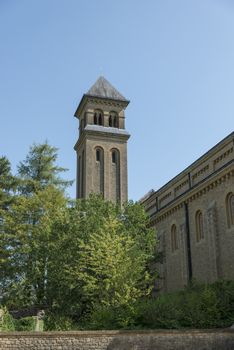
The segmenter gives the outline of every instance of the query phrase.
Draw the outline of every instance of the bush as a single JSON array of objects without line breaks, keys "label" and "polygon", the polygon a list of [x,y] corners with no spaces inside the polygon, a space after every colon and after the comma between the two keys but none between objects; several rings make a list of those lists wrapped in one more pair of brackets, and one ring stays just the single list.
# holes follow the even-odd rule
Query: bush
[{"label": "bush", "polygon": [[216,294],[218,299],[218,304],[217,304],[220,311],[220,320],[219,327],[227,327],[233,324],[234,324],[234,281],[224,281],[220,280],[220,281],[215,282],[212,287]]},{"label": "bush", "polygon": [[138,304],[136,314],[137,314],[136,323],[139,327],[151,329],[160,328],[172,329],[180,327],[180,322],[182,310],[178,307],[179,301],[179,295],[168,294],[168,295],[157,297],[159,298],[154,298],[147,300],[143,300]]},{"label": "bush", "polygon": [[[111,306],[96,304],[94,308],[87,313],[78,316],[74,312],[73,316],[65,315],[54,311],[47,314],[44,321],[45,326],[45,330],[49,330],[65,331],[79,329],[166,329],[193,328],[222,328],[231,326],[234,322],[234,281],[218,281],[211,285],[193,283],[182,291],[159,296],[155,298],[147,298],[121,305],[115,306]],[[13,320],[6,308],[3,308],[4,312],[0,325],[0,330],[5,331],[17,330],[20,331],[31,331],[35,329],[35,319],[32,317],[28,317],[17,320]]]},{"label": "bush", "polygon": [[180,307],[182,312],[181,311],[180,327],[205,328],[213,328],[219,326],[220,315],[220,311],[218,307],[218,299],[216,294],[211,286],[201,286],[193,287],[182,293],[181,294],[181,299],[178,307]]},{"label": "bush", "polygon": [[73,321],[70,317],[54,313],[51,313],[47,314],[44,320],[44,325],[45,331],[50,331],[54,330],[55,331],[67,331],[75,329],[77,329]]},{"label": "bush", "polygon": [[115,306],[99,306],[94,309],[92,313],[88,317],[84,323],[84,328],[93,329],[93,330],[104,329],[108,330],[115,329],[130,329],[135,327],[135,321],[136,317],[134,304],[130,305],[124,305],[113,307]]},{"label": "bush", "polygon": [[9,313],[6,307],[0,307],[1,314],[0,321],[0,331],[14,331],[15,329],[14,322],[12,317]]},{"label": "bush", "polygon": [[137,314],[136,324],[144,328],[209,328],[226,327],[231,326],[234,322],[234,281],[219,281],[211,285],[204,285],[193,283],[183,291],[165,295],[161,295],[154,299],[146,300],[142,300],[138,305],[136,314]]},{"label": "bush", "polygon": [[15,328],[16,331],[35,331],[36,324],[36,320],[35,317],[25,317],[23,318],[14,320]]},{"label": "bush", "polygon": [[146,298],[130,305],[115,307],[102,306],[96,307],[86,320],[84,324],[84,328],[93,329],[128,329],[135,328],[158,329],[201,328],[207,328],[228,327],[234,323],[234,281],[219,281],[211,285],[198,284],[194,282],[183,291],[158,296],[157,298]]}]

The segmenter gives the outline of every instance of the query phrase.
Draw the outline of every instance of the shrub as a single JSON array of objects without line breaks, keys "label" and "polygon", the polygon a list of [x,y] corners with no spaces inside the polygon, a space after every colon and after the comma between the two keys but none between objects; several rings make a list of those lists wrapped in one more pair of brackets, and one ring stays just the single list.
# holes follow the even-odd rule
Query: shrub
[{"label": "shrub", "polygon": [[108,330],[113,329],[129,329],[135,327],[135,319],[136,319],[134,303],[132,304],[117,306],[97,306],[93,311],[87,318],[84,324],[84,328],[95,329],[104,329]]},{"label": "shrub", "polygon": [[0,321],[0,331],[14,331],[15,329],[14,322],[12,317],[9,313],[6,307],[0,307],[1,314]]},{"label": "shrub", "polygon": [[182,310],[178,306],[179,302],[178,301],[178,295],[168,294],[154,299],[154,298],[147,300],[143,300],[138,304],[136,314],[137,315],[136,320],[136,324],[141,327],[150,329],[161,328],[171,329],[180,327],[180,323],[181,315]]},{"label": "shrub", "polygon": [[36,324],[36,320],[35,317],[25,317],[23,318],[14,320],[15,328],[16,331],[35,331]]},{"label": "shrub", "polygon": [[181,293],[180,302],[178,306],[181,310],[180,327],[207,328],[218,327],[220,318],[220,311],[218,307],[218,299],[216,294],[211,286],[198,286],[189,288],[184,292]]},{"label": "shrub", "polygon": [[45,331],[49,331],[53,330],[60,331],[68,331],[77,328],[74,323],[72,319],[69,317],[54,313],[51,313],[47,314],[44,320],[44,325]]},{"label": "shrub", "polygon": [[183,291],[178,292],[165,295],[161,295],[154,299],[140,301],[138,305],[136,313],[137,317],[135,323],[139,326],[145,328],[207,328],[228,327],[234,323],[234,281],[219,281],[211,285],[198,284],[194,282]]},{"label": "shrub", "polygon": [[228,327],[234,323],[234,281],[219,281],[211,285],[199,284],[193,281],[185,290],[169,294],[161,295],[155,298],[145,298],[123,306],[96,306],[92,312],[83,321],[82,328],[87,329],[129,329],[136,328],[157,329],[205,328]]}]

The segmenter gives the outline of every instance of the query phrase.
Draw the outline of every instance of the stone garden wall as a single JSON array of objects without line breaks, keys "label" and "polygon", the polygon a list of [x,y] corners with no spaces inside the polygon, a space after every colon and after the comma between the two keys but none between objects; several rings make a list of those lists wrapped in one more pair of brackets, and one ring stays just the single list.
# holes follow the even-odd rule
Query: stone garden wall
[{"label": "stone garden wall", "polygon": [[0,350],[111,350],[200,350],[234,350],[234,330],[205,330],[181,331],[146,331],[142,332],[124,331],[87,331],[65,332],[22,332],[0,333]]}]

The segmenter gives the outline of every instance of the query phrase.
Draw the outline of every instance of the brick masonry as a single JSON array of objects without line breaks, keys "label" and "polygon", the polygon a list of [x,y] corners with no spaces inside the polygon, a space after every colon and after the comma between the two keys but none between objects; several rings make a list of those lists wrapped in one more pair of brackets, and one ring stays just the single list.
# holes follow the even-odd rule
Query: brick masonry
[{"label": "brick masonry", "polygon": [[209,330],[171,331],[147,331],[143,332],[123,331],[95,331],[57,332],[26,332],[0,333],[0,350],[78,350],[234,350],[234,331],[230,329],[226,330]]},{"label": "brick masonry", "polygon": [[[191,278],[210,284],[218,279],[227,279],[234,280],[234,262],[233,258],[234,246],[234,223],[228,225],[227,197],[234,194],[234,132],[233,132],[178,175],[157,191],[150,191],[141,201],[150,217],[151,227],[155,229],[159,249],[162,253],[163,259],[158,267],[161,278],[156,287],[163,292],[170,292],[182,289],[186,286]],[[197,237],[197,227],[196,216],[199,211],[202,216],[203,237],[198,241]],[[176,227],[177,248],[172,250],[172,227]],[[190,258],[189,255],[188,242],[190,246]]]},{"label": "brick masonry", "polygon": [[[125,109],[129,102],[124,98],[117,98],[112,96],[113,88],[104,78],[100,78],[90,90],[92,94],[95,90],[95,95],[85,94],[82,98],[75,115],[79,120],[79,138],[74,148],[77,154],[77,198],[88,198],[91,193],[99,193],[103,194],[104,198],[115,203],[118,202],[123,204],[128,198],[127,158],[127,141],[130,136],[125,129]],[[116,121],[116,125],[110,124],[110,118],[115,115]],[[112,153],[116,153],[116,159],[113,163]],[[100,157],[95,156],[98,149],[101,153]],[[97,116],[101,118],[101,122],[96,120]]]}]

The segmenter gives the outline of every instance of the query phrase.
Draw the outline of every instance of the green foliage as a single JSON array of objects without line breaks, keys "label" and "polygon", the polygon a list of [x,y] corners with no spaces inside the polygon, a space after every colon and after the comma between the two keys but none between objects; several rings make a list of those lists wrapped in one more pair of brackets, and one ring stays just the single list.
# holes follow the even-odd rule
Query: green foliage
[{"label": "green foliage", "polygon": [[11,210],[5,213],[4,220],[4,231],[0,238],[0,244],[5,253],[5,262],[6,269],[1,271],[3,284],[1,285],[3,300],[9,308],[14,308],[23,307],[31,305],[43,305],[46,298],[47,268],[50,252],[50,241],[52,233],[51,229],[54,221],[66,204],[66,200],[61,192],[52,186],[49,186],[42,191],[35,193],[28,197],[22,196],[18,196],[11,208]]},{"label": "green foliage", "polygon": [[[154,233],[147,228],[148,220],[140,204],[129,203],[122,209],[117,205],[105,201],[99,196],[92,195],[88,200],[79,200],[70,205],[54,179],[45,176],[44,170],[36,177],[39,158],[31,156],[21,165],[20,172],[23,178],[19,192],[11,206],[11,210],[5,211],[0,240],[0,245],[4,253],[4,269],[0,269],[1,280],[0,289],[3,302],[11,309],[18,309],[33,306],[45,306],[50,313],[47,323],[49,328],[53,327],[66,329],[70,327],[71,319],[81,322],[90,318],[97,309],[108,307],[119,308],[126,311],[132,309],[132,304],[141,297],[150,294],[155,276],[151,264],[155,255],[155,246]],[[128,312],[121,311],[117,324],[124,325],[130,323]]]},{"label": "green foliage", "polygon": [[106,329],[104,330],[121,329],[127,329],[136,328],[135,319],[136,321],[136,309],[134,303],[129,302],[129,304],[114,306],[98,305],[87,318],[83,321],[83,329],[101,330]]},{"label": "green foliage", "polygon": [[61,315],[54,313],[47,313],[46,317],[44,321],[45,329],[45,331],[68,331],[73,329],[77,329],[77,327],[74,323],[74,322],[71,318],[67,316]]},{"label": "green foliage", "polygon": [[6,332],[9,331],[14,331],[15,329],[14,321],[12,317],[9,313],[6,307],[0,307],[0,316],[1,314],[0,321],[0,331]]},{"label": "green foliage", "polygon": [[[147,220],[142,207],[137,204],[129,203],[123,210],[109,202],[104,201],[101,197],[93,195],[87,200],[80,200],[72,207],[63,212],[54,223],[53,232],[54,242],[51,246],[51,261],[48,267],[49,280],[47,285],[50,305],[55,312],[70,314],[77,320],[87,319],[94,309],[104,306],[116,307],[131,304],[143,296],[150,294],[153,284],[154,276],[149,266],[149,262],[153,259],[155,243],[151,229],[146,228]],[[133,226],[139,212],[144,220],[141,224]],[[132,229],[128,229],[131,224]]]},{"label": "green foliage", "polygon": [[11,168],[9,160],[5,157],[0,157],[0,218],[2,217],[3,213],[2,211],[8,209],[14,198],[14,192],[16,189],[18,183],[18,179],[11,174]]},{"label": "green foliage", "polygon": [[211,285],[207,285],[194,283],[182,291],[158,296],[155,298],[149,296],[127,305],[112,306],[102,305],[95,308],[83,324],[83,328],[88,329],[169,329],[192,328],[205,328],[228,327],[234,323],[233,303],[234,299],[234,281],[219,281]]},{"label": "green foliage", "polygon": [[19,319],[15,319],[14,322],[15,327],[15,331],[35,331],[36,323],[36,318],[34,317],[26,317]]},{"label": "green foliage", "polygon": [[63,189],[72,184],[72,181],[66,181],[60,178],[59,174],[67,170],[66,168],[58,167],[55,163],[57,159],[57,153],[58,149],[49,145],[46,141],[45,143],[41,144],[35,144],[31,147],[27,156],[25,160],[19,164],[18,168],[18,172],[20,176],[21,180],[21,186],[20,188],[23,194],[30,194],[39,190],[42,190],[49,185],[52,185],[60,189]]},{"label": "green foliage", "polygon": [[[59,173],[66,170],[54,164],[57,158],[56,148],[52,147],[46,143],[41,145],[34,145],[31,149],[25,161],[20,163],[19,170],[20,178],[16,179],[11,175],[9,162],[4,157],[0,159],[0,270],[0,291],[1,301],[5,303],[9,308],[18,308],[33,305],[43,305],[46,301],[46,286],[48,278],[47,274],[50,251],[51,234],[52,234],[51,228],[55,219],[59,214],[67,205],[67,201],[62,190],[71,182],[60,179]],[[6,199],[6,195],[11,197],[14,190],[14,201]],[[6,202],[8,203],[7,210],[3,210],[6,206]]]},{"label": "green foliage", "polygon": [[155,298],[151,298],[143,300],[139,302],[136,308],[136,321],[135,319],[136,324],[143,328],[147,328],[151,329],[158,328],[164,328],[171,329],[180,327],[180,321],[182,311],[178,305],[178,295],[166,295]]},{"label": "green foliage", "polygon": [[234,299],[234,281],[219,281],[211,285],[204,285],[194,283],[183,291],[175,293],[160,296],[154,299],[147,299],[140,302],[137,307],[136,316],[136,324],[144,328],[205,328],[228,327],[234,323],[234,315],[233,311]]}]

